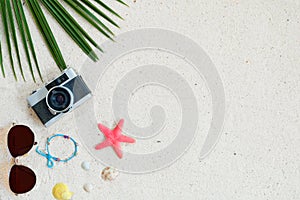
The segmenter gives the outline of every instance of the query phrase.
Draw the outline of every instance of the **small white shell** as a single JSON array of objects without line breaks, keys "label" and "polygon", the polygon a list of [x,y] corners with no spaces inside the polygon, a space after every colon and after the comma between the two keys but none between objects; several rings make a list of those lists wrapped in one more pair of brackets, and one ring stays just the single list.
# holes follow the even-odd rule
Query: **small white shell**
[{"label": "small white shell", "polygon": [[116,170],[110,167],[105,167],[107,168],[104,168],[101,174],[102,179],[106,181],[112,181],[116,179],[119,174],[120,173]]},{"label": "small white shell", "polygon": [[86,161],[82,162],[81,166],[84,170],[89,171],[90,169],[90,163]]},{"label": "small white shell", "polygon": [[83,186],[83,187],[86,192],[90,193],[93,189],[93,185],[89,183],[88,183]]}]

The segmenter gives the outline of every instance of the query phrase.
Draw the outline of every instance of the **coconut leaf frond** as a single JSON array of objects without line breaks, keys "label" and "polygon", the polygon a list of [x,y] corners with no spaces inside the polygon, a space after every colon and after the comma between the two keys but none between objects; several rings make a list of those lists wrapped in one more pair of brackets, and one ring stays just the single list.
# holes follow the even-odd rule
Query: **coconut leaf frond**
[{"label": "coconut leaf frond", "polygon": [[[5,74],[3,62],[2,49],[2,44],[1,46],[2,40],[0,37],[0,65],[3,77],[5,77]],[[1,38],[1,34],[0,36]]]},{"label": "coconut leaf frond", "polygon": [[[84,6],[83,4],[76,0],[65,0],[65,2],[69,4],[74,10],[91,24],[100,31],[100,32],[106,36],[106,37],[111,38],[110,36],[109,33],[110,34],[113,35],[113,32],[104,24],[91,12],[85,7]],[[109,34],[106,33],[105,31],[107,31]],[[98,27],[101,26],[102,28]]]},{"label": "coconut leaf frond", "polygon": [[115,0],[118,2],[128,7],[128,5],[126,3],[121,0]]},{"label": "coconut leaf frond", "polygon": [[[2,47],[2,34],[0,34],[0,64],[3,77],[5,77],[5,72],[3,62]],[[0,12],[2,12],[2,3],[0,3]]]},{"label": "coconut leaf frond", "polygon": [[[26,37],[30,50],[31,53],[33,57],[36,68],[36,69],[38,72],[40,79],[43,81],[39,65],[36,54],[32,39],[31,35],[27,21],[23,8],[21,0],[16,0],[18,9],[21,19],[21,21],[23,25],[24,30],[21,27],[20,29],[21,33],[23,30],[25,33]],[[32,68],[30,68],[32,73],[33,79],[34,81],[34,74]],[[26,51],[27,46],[28,45],[24,44],[25,50]],[[29,57],[28,59],[30,59]]]},{"label": "coconut leaf frond", "polygon": [[[32,77],[33,80],[36,81],[34,74],[31,60],[28,45],[26,39],[26,34],[24,29],[24,25],[23,24],[22,19],[19,8],[18,3],[17,1],[12,1],[13,5],[13,9],[15,14],[16,19],[20,33],[22,41],[26,55],[26,56],[29,66]],[[18,57],[19,59],[19,56]]]},{"label": "coconut leaf frond", "polygon": [[[18,64],[22,78],[25,80],[24,72],[22,67],[24,63],[28,64],[31,75],[33,80],[36,81],[35,74],[35,70],[37,71],[40,78],[42,81],[42,77],[39,64],[28,24],[28,20],[23,9],[27,7],[30,12],[30,16],[35,22],[53,58],[60,70],[66,69],[67,65],[64,59],[60,48],[44,13],[45,8],[83,52],[95,62],[99,59],[97,55],[93,50],[92,46],[103,52],[99,45],[97,43],[67,10],[59,0],[26,0],[24,5],[21,0],[0,0],[0,9],[3,27],[3,31],[5,39],[11,67],[15,78],[17,81],[17,75],[15,65]],[[119,27],[117,23],[111,18],[115,17],[119,19],[123,19],[118,13],[100,0],[63,0],[66,4],[107,38],[112,40],[114,35],[112,31],[103,21],[115,27]],[[0,65],[3,76],[5,77],[5,68],[3,62],[2,46],[2,41],[0,37]],[[21,61],[20,51],[21,43],[25,54],[27,62]],[[127,4],[120,0],[115,1],[127,6]],[[17,32],[21,36],[18,42]],[[105,12],[105,11],[112,16],[110,18]],[[16,64],[13,59],[18,59]],[[16,54],[16,58],[12,56]]]},{"label": "coconut leaf frond", "polygon": [[3,24],[4,32],[6,40],[9,56],[11,67],[15,78],[17,81],[17,77],[14,65],[14,62],[12,54],[12,48],[10,39],[10,35],[9,31],[8,22],[7,11],[6,0],[1,0],[1,9]]},{"label": "coconut leaf frond", "polygon": [[10,23],[10,29],[12,37],[15,50],[16,51],[17,59],[19,66],[19,67],[23,80],[25,80],[25,79],[21,63],[20,53],[19,48],[18,42],[16,34],[15,24],[14,22],[13,13],[10,0],[6,0],[6,5],[8,18]]}]

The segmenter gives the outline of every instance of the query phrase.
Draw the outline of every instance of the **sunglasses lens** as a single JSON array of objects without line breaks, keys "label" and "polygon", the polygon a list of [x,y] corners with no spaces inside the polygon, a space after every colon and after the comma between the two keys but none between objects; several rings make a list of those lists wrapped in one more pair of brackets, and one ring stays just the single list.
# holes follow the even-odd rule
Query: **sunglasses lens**
[{"label": "sunglasses lens", "polygon": [[24,166],[19,165],[14,165],[11,169],[9,179],[10,190],[16,194],[22,194],[28,192],[35,186],[36,182],[36,176],[34,172],[29,168]]},{"label": "sunglasses lens", "polygon": [[13,127],[12,127],[9,132],[8,135],[8,148],[12,156],[15,157],[21,156],[27,153],[32,147],[34,143],[34,135],[32,131],[29,127],[22,125],[17,125]]}]

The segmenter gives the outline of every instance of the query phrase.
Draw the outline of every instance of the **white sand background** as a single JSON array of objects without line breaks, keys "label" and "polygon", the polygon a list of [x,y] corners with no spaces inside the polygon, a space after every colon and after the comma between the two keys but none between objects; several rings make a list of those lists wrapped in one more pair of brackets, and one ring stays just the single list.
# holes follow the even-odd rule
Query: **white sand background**
[{"label": "white sand background", "polygon": [[[20,162],[34,170],[37,176],[37,184],[31,192],[17,197],[9,191],[7,180],[10,160],[6,145],[6,128],[13,122],[29,125],[34,130],[37,142],[43,148],[46,138],[53,133],[59,132],[71,135],[80,142],[73,114],[70,114],[48,129],[44,128],[27,106],[26,98],[32,90],[39,88],[43,83],[34,84],[30,79],[29,70],[25,67],[27,82],[15,82],[9,67],[6,68],[7,78],[0,78],[0,126],[2,127],[0,145],[0,200],[12,199],[49,200],[53,199],[51,192],[53,186],[58,182],[65,182],[75,194],[73,200],[128,199],[165,199],[254,200],[280,200],[284,199],[295,200],[300,199],[300,86],[300,0],[251,0],[212,0],[208,1],[198,0],[147,0],[127,1],[129,8],[107,0],[126,20],[120,22],[121,30],[114,29],[116,34],[144,27],[157,27],[172,30],[190,37],[206,51],[216,66],[223,81],[226,95],[226,116],[223,133],[214,151],[204,160],[200,162],[198,158],[205,134],[209,126],[210,101],[202,97],[210,93],[203,87],[204,83],[190,68],[180,68],[180,60],[172,61],[179,73],[183,74],[192,85],[199,103],[199,112],[203,114],[200,120],[199,133],[191,147],[182,158],[169,167],[154,173],[136,175],[121,173],[115,181],[106,182],[101,179],[100,174],[104,166],[98,162],[81,146],[78,156],[67,164],[57,164],[54,169],[48,169],[44,158],[36,154],[33,148],[28,156],[21,158]],[[150,87],[142,90],[132,97],[129,107],[133,121],[142,126],[150,123],[145,107],[160,101],[160,96],[169,95],[166,91]],[[155,140],[124,146],[127,151],[145,153],[158,150],[166,146],[175,135],[178,124],[178,109],[168,109],[168,127],[159,137],[161,144]],[[49,19],[68,65],[78,70],[87,59],[53,20]],[[30,22],[37,52],[45,80],[49,81],[60,73],[50,56],[40,35],[32,22]],[[126,64],[133,60],[124,58],[109,69],[106,75],[99,83],[98,88],[110,95],[114,81],[118,78],[119,70],[129,70]],[[110,97],[104,98],[102,94],[95,92],[96,101],[95,108],[99,113],[98,120],[109,126],[113,126],[113,118],[106,104]],[[73,151],[71,145],[58,141],[53,144],[53,152],[63,156]],[[164,56],[154,52],[146,52],[138,55],[133,55],[132,59],[142,59],[143,55],[151,61],[164,62]],[[104,37],[78,18],[99,43],[104,42]],[[81,169],[81,161],[89,161],[92,169],[87,172]],[[89,194],[83,190],[84,183],[92,183],[95,189]],[[170,106],[177,103],[170,97],[166,100]],[[5,65],[9,65],[7,54],[4,54]],[[156,99],[157,94],[161,95]]]}]

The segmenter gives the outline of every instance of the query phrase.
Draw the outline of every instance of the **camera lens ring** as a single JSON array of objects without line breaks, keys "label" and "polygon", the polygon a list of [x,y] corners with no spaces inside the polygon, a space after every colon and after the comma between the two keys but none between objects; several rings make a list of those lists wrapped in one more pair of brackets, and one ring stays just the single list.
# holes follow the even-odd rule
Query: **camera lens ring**
[{"label": "camera lens ring", "polygon": [[72,106],[74,102],[74,97],[72,92],[69,88],[62,86],[58,86],[51,88],[48,92],[46,98],[46,103],[48,108],[52,114],[63,113],[68,112],[68,111]]}]

